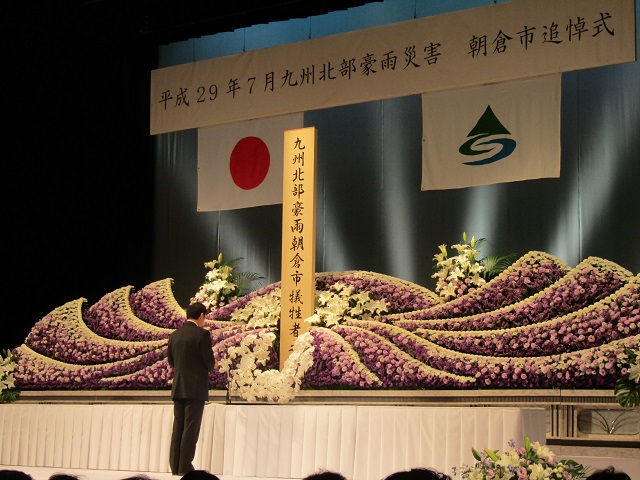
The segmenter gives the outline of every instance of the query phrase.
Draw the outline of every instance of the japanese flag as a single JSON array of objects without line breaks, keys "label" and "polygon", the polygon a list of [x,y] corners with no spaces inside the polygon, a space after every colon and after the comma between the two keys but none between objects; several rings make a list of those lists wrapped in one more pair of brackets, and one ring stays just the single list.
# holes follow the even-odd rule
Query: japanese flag
[{"label": "japanese flag", "polygon": [[294,114],[202,128],[198,128],[198,211],[210,211],[227,210],[282,203],[284,139],[284,131],[303,127],[303,113]]}]

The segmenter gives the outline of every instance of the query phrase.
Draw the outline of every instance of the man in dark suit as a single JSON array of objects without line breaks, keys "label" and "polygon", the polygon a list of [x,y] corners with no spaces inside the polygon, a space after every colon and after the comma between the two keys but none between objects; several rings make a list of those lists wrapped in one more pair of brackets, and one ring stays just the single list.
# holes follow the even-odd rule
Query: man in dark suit
[{"label": "man in dark suit", "polygon": [[168,343],[168,362],[174,369],[171,399],[174,403],[174,418],[170,452],[170,467],[173,475],[183,475],[194,470],[192,463],[195,454],[205,403],[209,398],[209,372],[213,371],[215,364],[212,348],[210,332],[203,328],[205,320],[206,308],[201,302],[190,304],[186,311],[187,319],[184,325],[170,335]]}]

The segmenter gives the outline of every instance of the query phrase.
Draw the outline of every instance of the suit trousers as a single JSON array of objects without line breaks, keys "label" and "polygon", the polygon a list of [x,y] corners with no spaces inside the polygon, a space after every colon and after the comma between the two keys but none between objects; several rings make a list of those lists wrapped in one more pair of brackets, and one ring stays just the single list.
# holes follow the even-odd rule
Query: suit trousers
[{"label": "suit trousers", "polygon": [[195,456],[196,446],[198,440],[203,414],[205,401],[194,399],[173,399],[174,405],[174,413],[173,430],[171,439],[170,454],[170,467],[173,475],[183,475],[194,470],[192,463]]}]

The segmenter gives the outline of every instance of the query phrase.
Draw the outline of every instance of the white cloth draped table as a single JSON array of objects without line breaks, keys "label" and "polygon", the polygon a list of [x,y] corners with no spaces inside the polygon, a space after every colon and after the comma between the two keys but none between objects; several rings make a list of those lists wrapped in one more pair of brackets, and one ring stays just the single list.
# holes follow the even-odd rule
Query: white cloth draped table
[{"label": "white cloth draped table", "polygon": [[[380,479],[392,472],[421,466],[435,468],[451,476],[452,468],[473,462],[471,448],[507,449],[510,439],[522,446],[525,433],[534,441],[545,442],[546,417],[544,408],[376,406],[343,405],[225,405],[206,404],[194,466],[220,475],[259,477],[301,478],[320,469],[335,470],[354,480]],[[169,472],[168,460],[173,414],[172,404],[150,405],[128,404],[91,405],[81,404],[16,404],[0,405],[0,465],[156,472]]]}]

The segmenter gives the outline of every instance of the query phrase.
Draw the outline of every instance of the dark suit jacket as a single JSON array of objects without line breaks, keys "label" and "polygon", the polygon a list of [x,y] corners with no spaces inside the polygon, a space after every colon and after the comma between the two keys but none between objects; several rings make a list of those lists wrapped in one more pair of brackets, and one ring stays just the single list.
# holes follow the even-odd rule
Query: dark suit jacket
[{"label": "dark suit jacket", "polygon": [[189,399],[208,400],[209,388],[209,381],[208,372],[213,371],[215,362],[212,350],[211,337],[209,331],[199,327],[193,322],[188,321],[181,327],[169,335],[168,346],[168,363],[174,367],[174,372],[171,398],[176,399]]}]

